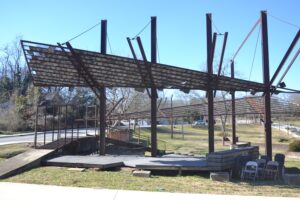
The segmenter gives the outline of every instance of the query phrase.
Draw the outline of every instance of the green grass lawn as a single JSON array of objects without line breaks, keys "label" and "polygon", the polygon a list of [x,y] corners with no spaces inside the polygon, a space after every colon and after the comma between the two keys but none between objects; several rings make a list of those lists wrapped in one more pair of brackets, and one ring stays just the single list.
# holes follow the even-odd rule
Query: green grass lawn
[{"label": "green grass lawn", "polygon": [[230,182],[213,182],[209,179],[207,174],[200,176],[201,175],[187,176],[153,176],[149,178],[134,177],[132,174],[131,169],[126,168],[119,171],[97,171],[90,169],[84,172],[70,171],[66,168],[52,167],[41,167],[26,172],[20,175],[5,179],[5,181],[14,182],[55,185],[98,188],[119,189],[130,190],[153,191],[179,192],[190,193],[205,193],[222,194],[245,195],[283,196],[286,197],[300,197],[300,187],[283,185],[281,182],[265,181],[266,182],[258,181],[254,183],[236,181]]},{"label": "green grass lawn", "polygon": [[[177,153],[188,153],[204,155],[208,152],[208,134],[207,127],[194,128],[190,125],[183,125],[184,134],[180,134],[182,129],[181,125],[176,125],[173,130],[180,133],[174,134],[174,139],[171,139],[171,130],[170,126],[162,126],[158,127],[158,147],[164,149],[164,141],[166,142],[166,151],[173,151]],[[239,142],[250,142],[253,144],[258,144],[261,146],[260,151],[261,154],[264,154],[264,139],[263,126],[257,125],[238,125],[236,134],[239,138]],[[284,133],[280,133],[278,129],[272,129],[272,142],[274,145],[273,150],[274,154],[277,153],[285,153],[291,138]],[[229,146],[223,146],[222,141],[222,134],[219,126],[217,124],[215,130],[215,150],[218,151],[222,150],[229,149]],[[141,128],[141,135],[148,137],[150,137],[150,128]],[[227,128],[227,134],[230,139],[231,128],[229,125]]]},{"label": "green grass lawn", "polygon": [[34,132],[32,131],[23,131],[19,132],[7,131],[0,130],[0,136],[3,135],[12,135],[16,134],[25,133]]},{"label": "green grass lawn", "polygon": [[[86,170],[85,172],[71,171],[67,168],[53,167],[39,167],[26,172],[4,180],[3,181],[40,184],[98,188],[121,189],[131,190],[154,191],[180,192],[193,193],[233,194],[240,195],[288,196],[300,197],[300,187],[284,185],[282,182],[265,181],[247,182],[236,181],[226,182],[212,182],[208,177],[207,172],[201,175],[187,176],[163,176],[154,175],[150,178],[133,177],[132,173],[132,169],[124,168],[118,171],[98,171],[91,169]],[[184,125],[184,137],[180,134],[175,134],[173,139],[170,138],[170,127],[166,126],[158,127],[158,133],[159,145],[163,144],[161,140],[165,141],[167,150],[181,153],[206,154],[208,149],[207,140],[207,127],[197,128],[193,128],[189,125]],[[241,141],[259,144],[264,144],[264,140],[263,127],[256,125],[239,125],[237,128],[237,135]],[[16,145],[8,145],[0,146],[0,161],[24,151],[31,146],[27,144],[18,144]],[[291,139],[287,135],[279,133],[279,131],[273,129],[273,149],[274,153],[283,153],[287,150],[282,149],[282,146],[287,146]],[[223,146],[221,140],[222,136],[219,127],[216,127],[215,140],[215,146],[216,150],[229,149],[229,146]],[[287,159],[286,164],[287,167],[300,167],[300,162],[291,159]],[[150,137],[150,128],[142,128],[140,135]],[[180,131],[182,126],[176,126],[175,130]],[[265,148],[260,148],[262,155]],[[230,126],[227,131],[230,132]]]}]

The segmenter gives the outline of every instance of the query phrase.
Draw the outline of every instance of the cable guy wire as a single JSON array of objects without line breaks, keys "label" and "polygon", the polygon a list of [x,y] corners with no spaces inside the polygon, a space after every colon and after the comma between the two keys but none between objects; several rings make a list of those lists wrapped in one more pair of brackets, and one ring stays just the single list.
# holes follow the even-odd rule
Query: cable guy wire
[{"label": "cable guy wire", "polygon": [[269,16],[281,22],[294,27],[299,29],[300,27],[300,26],[287,21],[275,16],[270,14],[271,13],[267,13]]},{"label": "cable guy wire", "polygon": [[111,55],[112,54],[112,50],[110,40],[108,34],[106,34],[107,36],[107,40],[109,45],[110,51]]},{"label": "cable guy wire", "polygon": [[255,48],[253,57],[252,62],[251,68],[249,76],[249,81],[250,81],[253,68],[256,55],[256,52],[259,39],[260,34],[260,30],[261,30],[259,26],[259,28],[257,38]]},{"label": "cable guy wire", "polygon": [[150,24],[151,23],[151,19],[137,34],[132,38],[131,39],[131,40],[135,40]]},{"label": "cable guy wire", "polygon": [[98,22],[98,23],[91,27],[81,33],[70,39],[61,45],[67,44],[66,43],[71,41],[79,37],[84,34],[93,29],[102,23],[100,22]]},{"label": "cable guy wire", "polygon": [[237,55],[238,54],[240,50],[248,39],[258,25],[259,23],[260,25],[260,19],[258,19],[255,24],[247,35],[245,39],[244,39],[242,43],[235,54],[234,55],[232,59],[233,61]]}]

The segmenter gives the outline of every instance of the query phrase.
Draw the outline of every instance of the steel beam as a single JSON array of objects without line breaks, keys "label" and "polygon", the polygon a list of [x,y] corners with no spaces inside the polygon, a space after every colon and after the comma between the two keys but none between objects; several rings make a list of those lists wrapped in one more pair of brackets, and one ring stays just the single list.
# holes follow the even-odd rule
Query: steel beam
[{"label": "steel beam", "polygon": [[283,74],[279,80],[276,86],[276,88],[278,88],[280,83],[281,83],[286,75],[290,69],[294,62],[297,58],[300,52],[300,48],[299,48],[294,56],[290,62],[288,66]]},{"label": "steel beam", "polygon": [[[235,104],[235,91],[231,91],[231,96],[232,112],[232,144],[236,144],[236,121]],[[231,64],[231,78],[234,78],[234,62],[232,59]]]},{"label": "steel beam", "polygon": [[209,153],[212,152],[214,152],[214,115],[213,108],[214,110],[213,101],[213,91],[210,86],[211,82],[212,82],[211,75],[213,74],[212,57],[212,28],[211,13],[207,14],[206,15],[207,43],[207,71],[209,76],[209,80],[207,93],[208,103],[208,139]]},{"label": "steel beam", "polygon": [[267,19],[267,15],[266,11],[261,11],[261,21],[262,39],[262,43],[263,73],[263,82],[265,86],[265,90],[264,103],[265,104],[264,109],[264,118],[265,138],[265,143],[266,147],[265,148],[267,157],[272,160],[272,140],[271,119],[271,108],[270,89],[269,84],[270,84],[269,63],[269,59],[268,38],[268,32]]},{"label": "steel beam", "polygon": [[[139,72],[141,76],[142,81],[145,85],[146,86],[146,81],[145,77],[142,72],[142,69],[139,63],[133,47],[133,46],[129,37],[127,37],[127,41],[129,45],[130,49],[136,64],[138,68]],[[147,95],[148,93],[149,98],[151,98],[151,95],[149,89],[146,87]]]},{"label": "steel beam", "polygon": [[214,32],[213,35],[212,45],[211,56],[211,66],[213,66],[214,57],[216,44],[217,40],[217,33]]},{"label": "steel beam", "polygon": [[[223,62],[224,56],[225,51],[227,42],[228,32],[225,32],[223,41],[223,45],[222,47],[220,60],[218,68],[218,74],[216,75],[220,76],[221,75],[221,71]],[[215,89],[214,93],[214,97],[216,96],[216,92],[217,92]]]},{"label": "steel beam", "polygon": [[283,58],[280,63],[271,79],[269,86],[270,87],[272,85],[279,73],[286,61],[293,49],[297,43],[300,37],[300,29],[299,29],[295,37],[289,47]]},{"label": "steel beam", "polygon": [[[157,99],[158,95],[157,94],[157,90],[155,86],[153,85],[151,88],[151,155],[152,157],[156,157],[157,155]],[[151,17],[151,63],[153,63],[153,64],[157,62],[157,28],[156,17]],[[154,81],[153,78],[152,81]]]},{"label": "steel beam", "polygon": [[[99,140],[100,138],[99,146],[100,144],[99,151],[100,149],[99,154],[101,155],[105,155],[106,149],[105,135],[106,133],[106,90],[104,86],[102,86],[99,88],[100,94],[100,100],[99,98],[100,104],[100,109],[99,107],[100,112],[99,117],[100,115],[100,135]],[[106,20],[102,20],[101,23],[101,54],[106,54],[107,46],[107,22]]]}]

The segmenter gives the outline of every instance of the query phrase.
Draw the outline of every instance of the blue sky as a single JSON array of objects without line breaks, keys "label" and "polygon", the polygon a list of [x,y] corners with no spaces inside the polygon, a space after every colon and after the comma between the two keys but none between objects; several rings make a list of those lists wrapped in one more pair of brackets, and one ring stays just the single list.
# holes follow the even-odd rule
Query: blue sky
[{"label": "blue sky", "polygon": [[[7,44],[17,36],[21,36],[25,39],[38,42],[51,43],[64,42],[104,19],[108,19],[108,32],[113,54],[125,56],[131,56],[126,40],[127,36],[134,36],[143,26],[149,22],[151,16],[157,16],[158,30],[158,42],[160,62],[181,67],[201,70],[205,69],[206,56],[205,13],[211,13],[214,23],[220,32],[229,31],[228,43],[224,60],[226,65],[238,48],[244,38],[260,15],[260,10],[267,10],[269,14],[300,26],[300,1],[296,0],[221,0],[184,0],[138,0],[112,0],[108,1],[94,0],[77,1],[67,0],[55,0],[47,1],[29,0],[23,1],[12,0],[1,2],[0,23],[1,23],[0,46]],[[272,76],[284,54],[298,30],[297,28],[281,22],[269,16],[268,20],[269,30],[270,65]],[[257,28],[236,58],[236,76],[248,80],[258,33]],[[100,26],[71,42],[75,47],[88,50],[99,51],[100,41]],[[300,70],[300,58],[298,58],[284,80],[288,87],[300,89],[298,85]],[[261,63],[261,48],[259,39],[251,77],[252,81],[262,82]],[[149,26],[141,36],[149,58],[150,30]],[[219,36],[215,56],[219,58],[223,38]],[[291,58],[300,46],[299,41],[291,56]]]}]

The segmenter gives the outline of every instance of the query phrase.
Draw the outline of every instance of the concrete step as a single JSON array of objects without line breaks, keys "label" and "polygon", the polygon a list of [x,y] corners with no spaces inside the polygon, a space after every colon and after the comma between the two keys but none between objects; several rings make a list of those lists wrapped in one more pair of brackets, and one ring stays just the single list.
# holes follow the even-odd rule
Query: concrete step
[{"label": "concrete step", "polygon": [[26,170],[39,166],[40,166],[41,162],[41,160],[55,151],[56,150],[42,149],[31,149],[27,151],[11,158],[6,160],[5,161],[0,163],[0,179],[3,179],[8,177],[25,171]]}]

